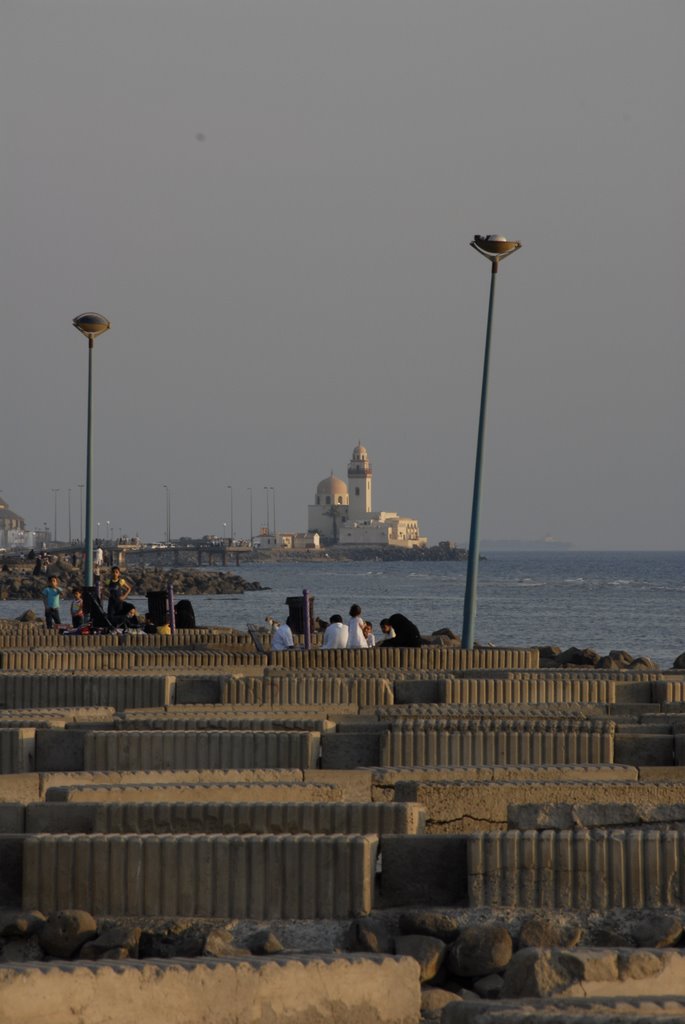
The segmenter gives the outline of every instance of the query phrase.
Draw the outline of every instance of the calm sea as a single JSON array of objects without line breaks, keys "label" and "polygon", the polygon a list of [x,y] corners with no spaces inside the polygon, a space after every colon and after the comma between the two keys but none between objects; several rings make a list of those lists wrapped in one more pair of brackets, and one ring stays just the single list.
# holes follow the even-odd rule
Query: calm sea
[{"label": "calm sea", "polygon": [[[650,655],[663,667],[670,667],[675,657],[685,650],[685,552],[550,552],[490,553],[480,566],[476,636],[480,642],[498,645],[527,645],[543,643],[594,648],[602,654],[619,647],[637,655]],[[245,578],[272,589],[235,596],[191,597],[199,625],[229,625],[243,630],[247,622],[263,622],[268,614],[282,621],[287,615],[286,596],[300,595],[305,587],[315,597],[315,613],[325,619],[337,611],[345,617],[351,603],[361,604],[363,615],[374,623],[394,612],[403,612],[425,632],[446,626],[461,634],[466,563],[372,562],[291,562],[246,564],[237,571]],[[0,617],[14,618],[29,606],[40,613],[38,602],[0,602]]]}]

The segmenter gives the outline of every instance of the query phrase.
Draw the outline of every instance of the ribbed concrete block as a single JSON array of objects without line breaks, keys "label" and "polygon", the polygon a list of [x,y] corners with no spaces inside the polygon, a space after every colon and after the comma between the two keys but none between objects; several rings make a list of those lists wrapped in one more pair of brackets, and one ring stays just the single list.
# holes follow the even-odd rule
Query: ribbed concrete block
[{"label": "ribbed concrete block", "polygon": [[[592,1024],[653,1024],[657,1021],[667,1024],[677,1024],[685,1018],[685,997],[654,995],[654,987],[660,979],[650,976],[642,980],[647,995],[642,998],[624,995],[611,997],[606,996],[586,998],[570,997],[508,999],[467,1001],[450,1003],[443,1010],[440,1024],[532,1024]],[[541,973],[548,965],[542,964]],[[606,965],[603,970],[597,974],[606,973]]]},{"label": "ribbed concrete block", "polygon": [[47,790],[45,800],[60,802],[100,802],[123,803],[160,801],[165,802],[215,802],[219,801],[246,802],[323,802],[338,801],[343,798],[342,788],[332,783],[242,783],[237,781],[229,783],[157,783],[57,786]]},{"label": "ribbed concrete block", "polygon": [[244,732],[215,731],[211,732],[193,731],[131,731],[94,731],[86,736],[83,767],[87,770],[103,770],[107,769],[132,770],[151,768],[308,768],[317,766],[319,757],[320,734],[294,731]]},{"label": "ribbed concrete block", "polygon": [[174,1024],[181,1021],[209,1024],[261,1024],[277,1020],[281,1024],[327,1021],[337,1024],[417,1024],[420,1012],[419,964],[413,958],[338,954],[217,960],[209,958],[112,962],[58,962],[0,965],[0,986],[3,994],[0,1020],[14,1024],[34,1024],[41,1019],[54,1024],[129,1024],[137,1020],[149,1024]]},{"label": "ribbed concrete block", "polygon": [[45,708],[68,707],[111,707],[119,711],[129,707],[160,707],[173,702],[175,677],[161,673],[149,676],[120,674],[104,675],[74,675],[60,669],[52,672],[3,673],[0,677],[0,704],[6,708]]},{"label": "ribbed concrete block", "polygon": [[380,676],[347,678],[339,676],[328,676],[314,675],[308,671],[296,674],[272,675],[262,679],[230,677],[223,683],[222,704],[253,704],[261,707],[272,705],[344,705],[355,704],[361,707],[372,707],[393,702],[393,688],[388,679]]},{"label": "ribbed concrete block", "polygon": [[35,728],[0,728],[0,774],[21,773],[30,772],[35,769]]},{"label": "ribbed concrete block", "polygon": [[172,730],[176,731],[199,730],[218,730],[259,732],[268,731],[277,731],[324,732],[335,731],[335,723],[324,718],[243,716],[233,717],[226,715],[206,715],[180,716],[171,713],[158,717],[150,715],[133,718],[118,719],[113,725],[119,730],[142,730],[149,731]]},{"label": "ribbed concrete block", "polygon": [[93,810],[93,831],[105,833],[159,833],[312,834],[420,834],[423,830],[426,811],[418,804],[382,803],[256,803],[145,803],[89,805]]},{"label": "ribbed concrete block", "polygon": [[371,912],[377,850],[376,836],[139,835],[49,836],[28,836],[24,843],[23,905],[27,908],[39,907],[46,911],[75,906],[97,914],[274,919],[287,918],[346,918]]},{"label": "ribbed concrete block", "polygon": [[480,720],[445,722],[439,727],[431,727],[432,723],[410,721],[399,723],[381,737],[381,764],[385,766],[400,765],[487,765],[611,763],[613,759],[614,737],[614,723],[600,720],[568,723],[545,721],[530,723],[522,722],[492,721],[486,729]]},{"label": "ribbed concrete block", "polygon": [[452,678],[444,680],[440,696],[443,703],[466,704],[581,702],[598,703],[614,703],[616,699],[616,681],[599,678],[526,678],[519,675],[500,678]]},{"label": "ribbed concrete block", "polygon": [[677,830],[595,829],[587,830],[484,832],[470,836],[468,842],[468,878],[470,906],[534,907],[594,910],[672,906],[685,903],[685,832]]},{"label": "ribbed concrete block", "polygon": [[496,721],[502,719],[534,720],[543,719],[560,720],[581,720],[608,717],[609,705],[600,703],[594,704],[586,704],[579,702],[560,702],[539,704],[515,703],[487,704],[453,704],[431,703],[397,704],[376,709],[375,714],[378,720],[394,722],[401,719],[434,720],[461,719],[482,719]]}]

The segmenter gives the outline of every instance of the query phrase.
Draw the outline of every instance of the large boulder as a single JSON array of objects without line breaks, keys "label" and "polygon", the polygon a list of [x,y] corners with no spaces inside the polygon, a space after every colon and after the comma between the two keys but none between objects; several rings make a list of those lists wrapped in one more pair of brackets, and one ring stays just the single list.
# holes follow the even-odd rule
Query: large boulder
[{"label": "large boulder", "polygon": [[549,913],[541,912],[530,915],[522,921],[518,938],[518,944],[520,948],[536,947],[572,947],[577,945],[581,938],[582,933],[578,925],[565,923],[559,916]]},{"label": "large boulder", "polygon": [[97,938],[84,944],[79,953],[81,959],[97,960],[104,959],[124,959],[128,957],[137,957],[141,932],[140,927],[124,927],[116,926],[104,930]]},{"label": "large boulder", "polygon": [[85,943],[97,937],[97,923],[91,914],[82,910],[76,909],[52,912],[48,916],[47,920],[38,933],[38,941],[44,953],[62,959],[69,959],[77,953]]},{"label": "large boulder", "polygon": [[499,972],[507,966],[512,958],[513,944],[509,931],[502,925],[497,922],[467,927],[461,931],[458,937],[450,947],[447,959],[447,969],[453,976],[477,978]]},{"label": "large boulder", "polygon": [[438,938],[445,942],[451,942],[457,937],[459,930],[459,920],[456,913],[448,911],[419,910],[408,910],[399,915],[399,929],[401,933],[406,934],[426,935]]},{"label": "large boulder", "polygon": [[555,659],[557,665],[562,666],[572,665],[579,666],[588,666],[595,667],[600,659],[600,655],[595,651],[589,648],[581,649],[574,647],[570,647],[564,651],[560,652]]},{"label": "large boulder", "polygon": [[420,965],[420,979],[422,983],[430,981],[435,978],[442,965],[446,955],[447,947],[445,943],[434,937],[423,935],[399,935],[395,941],[395,954],[401,956],[412,956]]}]

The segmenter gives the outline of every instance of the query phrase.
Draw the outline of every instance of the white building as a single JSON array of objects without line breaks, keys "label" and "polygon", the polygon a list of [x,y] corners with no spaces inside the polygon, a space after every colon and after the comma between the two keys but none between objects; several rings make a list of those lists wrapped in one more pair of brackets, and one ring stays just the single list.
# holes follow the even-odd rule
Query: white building
[{"label": "white building", "polygon": [[376,546],[417,547],[427,547],[427,538],[420,536],[418,521],[390,512],[373,512],[372,507],[372,487],[373,473],[366,449],[359,443],[355,448],[348,466],[348,484],[332,473],[318,484],[314,504],[308,507],[308,533],[318,533],[325,544]]}]

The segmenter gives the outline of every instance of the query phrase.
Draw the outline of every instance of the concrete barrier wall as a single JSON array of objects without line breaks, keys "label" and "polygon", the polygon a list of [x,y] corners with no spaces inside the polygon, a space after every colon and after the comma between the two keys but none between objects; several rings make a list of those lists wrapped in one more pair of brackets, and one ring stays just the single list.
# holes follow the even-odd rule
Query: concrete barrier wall
[{"label": "concrete barrier wall", "polygon": [[514,728],[504,728],[515,723],[489,723],[493,728],[486,728],[479,721],[455,722],[455,728],[432,728],[422,722],[416,723],[409,722],[405,728],[398,726],[381,736],[381,762],[383,766],[414,765],[561,764],[605,764],[613,762],[614,725],[600,720],[596,722],[572,723],[573,727],[563,727],[558,723],[520,723]]},{"label": "concrete barrier wall", "polygon": [[449,704],[519,703],[584,702],[595,703],[616,703],[616,681],[599,678],[570,678],[566,679],[528,678],[513,676],[508,678],[449,678],[444,680],[440,687],[440,701]]},{"label": "concrete barrier wall", "polygon": [[32,708],[81,707],[111,707],[119,711],[129,707],[162,707],[173,702],[175,680],[173,675],[113,675],[95,676],[66,674],[60,670],[53,673],[0,674],[0,707],[17,709]]},{"label": "concrete barrier wall", "polygon": [[218,716],[203,714],[204,715],[183,716],[170,713],[156,718],[151,715],[119,719],[113,722],[113,727],[117,730],[143,730],[148,731],[171,730],[176,731],[199,730],[213,731],[217,730],[258,732],[269,731],[277,731],[324,732],[335,731],[335,723],[324,718],[282,717],[253,717],[254,715],[232,717],[226,714]]},{"label": "concrete barrier wall", "polygon": [[31,772],[35,767],[35,728],[0,728],[0,774],[20,773]]},{"label": "concrete barrier wall", "polygon": [[340,954],[217,960],[211,958],[110,962],[59,962],[0,965],[0,984],[3,995],[0,1020],[14,1024],[33,1024],[46,1019],[52,1024],[73,1024],[77,1020],[95,1024],[129,1024],[134,1021],[156,1024],[201,1021],[205,1024],[242,1024],[277,1020],[281,1024],[327,1021],[337,1024],[417,1024],[420,1010],[419,964],[413,958]]},{"label": "concrete barrier wall", "polygon": [[320,734],[289,731],[251,732],[214,731],[208,732],[186,730],[182,732],[132,731],[104,731],[88,733],[85,738],[84,770],[132,770],[152,768],[314,768],[319,762]]},{"label": "concrete barrier wall", "polygon": [[222,689],[222,704],[247,704],[263,706],[274,705],[292,705],[296,704],[311,705],[355,704],[361,706],[374,706],[393,703],[393,692],[391,683],[383,677],[365,678],[324,677],[302,673],[298,675],[270,676],[263,679],[250,679],[231,677],[224,681]]},{"label": "concrete barrier wall", "polygon": [[40,649],[10,649],[0,650],[0,670],[4,672],[28,671],[35,672],[54,672],[127,671],[137,667],[163,668],[170,672],[176,669],[211,668],[229,668],[236,665],[267,665],[267,656],[250,653],[223,652],[219,649],[192,650],[168,649],[110,649],[78,650],[54,648]]},{"label": "concrete barrier wall", "polygon": [[[321,803],[223,802],[216,803],[162,803],[102,804],[38,804],[27,808],[27,831],[37,831],[32,822],[47,825],[46,808],[50,811],[51,827],[40,829],[45,831],[149,834],[210,833],[237,834],[418,834],[423,831],[425,812],[421,805],[405,803]],[[75,815],[74,821],[83,822],[85,814],[91,822],[90,827],[76,829],[70,826],[70,814]]]},{"label": "concrete barrier wall", "polygon": [[363,667],[414,669],[463,670],[478,668],[508,669],[538,668],[539,664],[539,653],[538,649],[500,648],[489,648],[473,650],[463,650],[457,647],[387,648],[379,646],[373,649],[359,650],[331,651],[326,650],[270,652],[270,664],[291,668],[339,667]]},{"label": "concrete barrier wall", "polygon": [[470,906],[532,907],[595,910],[673,906],[685,903],[685,832],[677,830],[595,829],[587,830],[486,832],[469,836],[467,867]]},{"label": "concrete barrier wall", "polygon": [[346,918],[368,913],[372,907],[377,847],[376,836],[230,836],[218,835],[150,836],[104,835],[88,836],[38,835],[25,838],[23,857],[23,907],[46,911],[75,906],[96,914],[273,919],[288,918]]},{"label": "concrete barrier wall", "polygon": [[392,721],[405,718],[426,719],[448,719],[452,718],[465,719],[554,719],[583,720],[597,718],[606,718],[609,713],[609,705],[600,703],[586,704],[579,702],[561,702],[538,704],[514,703],[469,704],[416,703],[410,704],[397,704],[377,708],[375,712],[376,718],[381,721]]},{"label": "concrete barrier wall", "polygon": [[50,802],[99,802],[103,803],[160,802],[263,802],[329,802],[343,800],[343,791],[341,786],[331,782],[287,782],[279,783],[241,782],[237,780],[224,783],[202,782],[118,783],[106,784],[54,786],[46,790],[45,799]]}]

